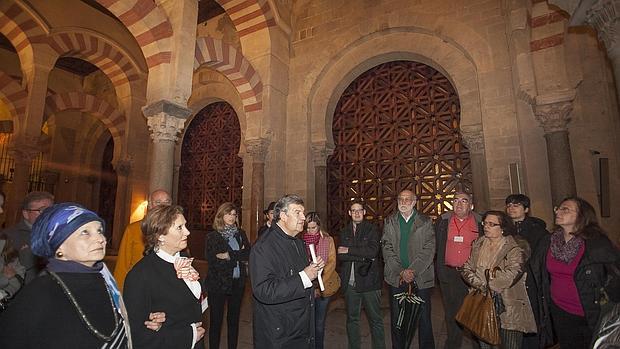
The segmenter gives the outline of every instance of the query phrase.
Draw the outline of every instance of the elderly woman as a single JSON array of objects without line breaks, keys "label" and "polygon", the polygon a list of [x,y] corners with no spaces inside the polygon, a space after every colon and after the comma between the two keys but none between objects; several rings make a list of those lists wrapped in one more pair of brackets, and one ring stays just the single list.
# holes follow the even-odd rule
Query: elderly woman
[{"label": "elderly woman", "polygon": [[186,220],[180,206],[160,206],[149,210],[141,226],[145,239],[145,255],[128,273],[124,286],[124,291],[131,327],[134,348],[197,348],[203,348],[202,338],[205,331],[201,324],[202,314],[200,303],[201,291],[198,272],[191,266],[192,259],[180,256],[180,252],[186,249],[189,232],[186,227]]},{"label": "elderly woman", "polygon": [[227,321],[228,325],[227,336],[227,344],[229,349],[237,348],[240,310],[247,275],[246,268],[250,252],[250,244],[244,231],[238,227],[236,208],[232,203],[228,202],[221,205],[218,209],[213,222],[214,231],[207,234],[205,245],[205,259],[209,262],[209,267],[206,282],[210,303],[209,348],[219,348],[222,324],[225,304],[228,303]]},{"label": "elderly woman", "polygon": [[37,278],[23,289],[0,317],[0,347],[5,349],[12,348],[124,348],[131,347],[124,308],[120,293],[109,271],[101,261],[105,254],[106,240],[104,236],[104,222],[97,214],[73,203],[61,203],[47,208],[37,219],[32,230],[32,253],[48,259],[47,273]]},{"label": "elderly woman", "polygon": [[[515,238],[516,229],[508,215],[501,211],[489,211],[482,216],[482,224],[484,228],[484,234],[473,242],[470,257],[463,267],[462,276],[472,289],[487,291],[486,271],[489,271],[490,277],[488,285],[491,291],[500,296],[505,308],[500,315],[501,349],[520,349],[521,345],[523,334],[536,332],[536,324],[525,286],[524,267],[529,255],[529,247],[526,241]],[[481,340],[480,345],[482,349],[494,347]]]},{"label": "elderly woman", "polygon": [[321,221],[317,212],[309,212],[306,216],[306,230],[302,237],[307,249],[307,254],[309,258],[309,262],[312,262],[309,246],[314,244],[315,253],[325,261],[325,266],[323,270],[322,277],[325,287],[324,291],[320,291],[318,284],[315,290],[315,348],[322,349],[324,344],[325,320],[330,297],[336,293],[340,286],[340,279],[335,270],[336,264],[336,252],[334,240],[331,236],[321,229]]},{"label": "elderly woman", "polygon": [[549,330],[552,323],[561,348],[590,348],[594,329],[601,314],[601,304],[607,297],[614,302],[620,302],[620,276],[613,272],[620,267],[620,252],[613,245],[598,223],[594,208],[584,199],[577,197],[570,197],[563,200],[555,210],[555,227],[552,233],[541,240],[532,259],[532,266],[537,284],[543,295],[542,319],[545,320],[545,330]]}]

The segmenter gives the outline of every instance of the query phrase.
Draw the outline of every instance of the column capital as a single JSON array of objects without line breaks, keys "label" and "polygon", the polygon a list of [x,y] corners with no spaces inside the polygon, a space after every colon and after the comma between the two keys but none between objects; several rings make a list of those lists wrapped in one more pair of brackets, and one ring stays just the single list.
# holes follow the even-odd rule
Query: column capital
[{"label": "column capital", "polygon": [[270,139],[262,138],[255,138],[251,139],[247,139],[244,141],[247,153],[251,155],[253,163],[264,163],[265,161],[268,150],[270,143]]},{"label": "column capital", "polygon": [[335,148],[333,145],[329,144],[325,141],[318,142],[312,142],[311,146],[313,157],[314,166],[326,166],[327,158],[333,154]]},{"label": "column capital", "polygon": [[535,117],[546,134],[563,131],[567,131],[567,127],[571,119],[570,114],[573,108],[573,101],[576,94],[576,90],[568,90],[566,91],[561,91],[551,94],[537,96],[535,100],[534,111]]},{"label": "column capital", "polygon": [[40,137],[25,136],[21,136],[14,139],[8,150],[12,157],[17,161],[25,161],[29,162],[35,159],[41,151],[40,142]]},{"label": "column capital", "polygon": [[481,153],[485,150],[483,129],[481,124],[476,124],[474,125],[467,125],[461,126],[461,137],[464,143],[468,148],[471,153]]},{"label": "column capital", "polygon": [[618,41],[618,35],[620,35],[619,21],[620,7],[620,0],[599,0],[586,11],[585,19],[585,23],[593,27],[597,32],[598,37],[604,44],[611,57],[612,50],[615,49],[615,45]]},{"label": "column capital", "polygon": [[118,175],[124,176],[127,177],[131,172],[131,170],[133,166],[133,161],[134,163],[133,157],[128,155],[124,158],[113,162],[113,166]]},{"label": "column capital", "polygon": [[147,124],[151,132],[151,137],[154,142],[163,141],[167,141],[176,142],[178,139],[178,134],[183,130],[185,121],[192,113],[190,109],[172,102],[165,100],[161,100],[142,108],[143,113],[147,119]]}]

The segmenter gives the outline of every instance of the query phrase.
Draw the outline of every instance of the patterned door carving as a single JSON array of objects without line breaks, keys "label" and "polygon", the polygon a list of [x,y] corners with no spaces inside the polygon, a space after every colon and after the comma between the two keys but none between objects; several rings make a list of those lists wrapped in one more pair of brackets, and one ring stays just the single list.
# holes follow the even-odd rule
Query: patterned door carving
[{"label": "patterned door carving", "polygon": [[351,200],[360,200],[365,203],[368,219],[382,226],[383,219],[397,210],[396,197],[402,189],[412,189],[418,196],[417,209],[435,218],[451,208],[451,199],[457,189],[471,190],[471,173],[469,152],[463,144],[459,130],[460,110],[458,95],[448,79],[432,67],[418,62],[404,61],[395,61],[380,65],[362,74],[347,87],[340,99],[335,110],[332,127],[336,150],[328,159],[328,207],[329,227],[332,232],[338,232],[348,220],[348,211]]},{"label": "patterned door carving", "polygon": [[230,201],[240,208],[242,201],[243,161],[238,155],[241,138],[240,124],[237,116],[231,105],[225,102],[218,102],[209,105],[201,110],[195,117],[190,124],[183,139],[181,154],[181,164],[179,176],[179,204],[185,209],[185,216],[188,222],[188,227],[201,230],[210,229],[217,209],[222,203]]}]

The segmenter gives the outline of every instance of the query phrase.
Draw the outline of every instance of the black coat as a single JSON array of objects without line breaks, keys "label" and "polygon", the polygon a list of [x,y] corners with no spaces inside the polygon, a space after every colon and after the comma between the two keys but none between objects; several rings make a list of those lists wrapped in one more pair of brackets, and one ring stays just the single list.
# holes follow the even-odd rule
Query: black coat
[{"label": "black coat", "polygon": [[[175,269],[172,264],[160,258],[153,252],[144,257],[130,270],[125,281],[123,294],[130,321],[134,349],[147,348],[151,349],[160,348],[191,348],[193,336],[192,323],[202,321],[201,305],[183,280],[177,278]],[[158,332],[146,328],[144,324],[151,312],[165,312],[166,320]],[[195,349],[200,349],[204,347],[202,339],[196,344]]]},{"label": "black coat", "polygon": [[[594,329],[600,315],[601,308],[598,303],[602,295],[601,288],[605,288],[606,293],[616,302],[620,301],[620,288],[617,282],[606,285],[608,275],[611,275],[609,269],[612,264],[620,268],[620,253],[606,236],[599,233],[593,233],[594,237],[585,240],[585,251],[575,271],[574,280],[589,328]],[[551,301],[550,290],[550,277],[546,267],[546,260],[550,245],[550,233],[541,239],[531,259],[531,264],[536,284],[539,290],[540,302],[540,315],[544,333],[548,336],[551,330],[549,307]]]},{"label": "black coat", "polygon": [[383,266],[380,258],[381,246],[379,230],[375,224],[365,220],[357,225],[355,235],[353,235],[353,227],[351,222],[340,232],[339,246],[348,247],[349,251],[345,254],[337,254],[337,258],[339,265],[339,272],[342,282],[342,286],[343,293],[349,286],[349,282],[351,271],[351,263],[355,261],[355,290],[359,292],[364,292],[381,289],[383,278]]},{"label": "black coat", "polygon": [[253,247],[250,254],[250,276],[254,298],[253,305],[253,321],[254,347],[260,349],[295,348],[293,349],[314,348],[314,287],[305,288],[299,274],[308,264],[308,260],[305,246],[302,240],[288,235],[275,223],[256,243]]},{"label": "black coat", "polygon": [[[208,262],[208,271],[206,281],[207,290],[209,293],[216,292],[214,293],[232,294],[233,271],[239,261],[240,273],[240,284],[244,285],[246,276],[246,264],[249,259],[250,251],[250,244],[244,231],[240,229],[234,237],[241,248],[235,252],[229,245],[225,238],[218,231],[213,231],[207,234],[205,241],[205,258]],[[230,256],[230,260],[224,260],[216,258],[216,254],[228,252]]]},{"label": "black coat", "polygon": [[[0,348],[6,349],[51,348],[63,349],[68,348],[99,348],[105,343],[92,334],[83,323],[76,309],[62,289],[50,275],[44,275],[36,278],[21,291],[11,303],[7,310],[0,314]],[[106,335],[110,334],[114,328],[114,318],[111,301],[102,276],[98,273],[59,273],[58,275],[71,291],[79,305],[95,329]]]}]

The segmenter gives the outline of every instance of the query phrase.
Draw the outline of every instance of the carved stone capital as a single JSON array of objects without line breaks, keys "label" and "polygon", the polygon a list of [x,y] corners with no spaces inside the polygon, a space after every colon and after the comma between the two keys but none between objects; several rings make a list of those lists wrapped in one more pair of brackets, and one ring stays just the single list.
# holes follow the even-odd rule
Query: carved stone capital
[{"label": "carved stone capital", "polygon": [[547,134],[555,132],[567,131],[567,126],[571,119],[570,114],[573,108],[573,102],[576,92],[575,90],[570,90],[568,91],[562,91],[552,94],[540,96],[537,96],[534,107],[534,113],[537,120],[544,131]]},{"label": "carved stone capital", "polygon": [[151,132],[151,137],[155,142],[166,141],[176,142],[178,139],[178,134],[183,130],[185,121],[191,114],[191,110],[187,108],[166,100],[161,100],[148,106],[142,108],[143,113],[147,118],[147,124]]},{"label": "carved stone capital", "polygon": [[36,158],[41,152],[40,141],[40,137],[22,136],[14,140],[10,146],[8,150],[10,155],[17,161],[21,161],[30,162]]},{"label": "carved stone capital", "polygon": [[314,166],[326,166],[327,158],[334,153],[334,146],[326,143],[328,142],[313,142],[311,146],[313,157]]},{"label": "carved stone capital", "polygon": [[130,175],[134,160],[131,156],[127,156],[123,159],[118,160],[113,163],[113,166],[118,175],[125,176],[125,177]]},{"label": "carved stone capital", "polygon": [[618,15],[620,14],[620,0],[600,0],[586,11],[585,22],[586,23],[596,29],[599,38],[605,45],[610,54],[618,40],[618,36],[620,33],[620,28],[618,28],[620,23]]},{"label": "carved stone capital", "polygon": [[484,142],[484,136],[482,126],[480,123],[475,125],[467,125],[461,127],[461,136],[463,141],[468,148],[471,153],[482,153],[485,147]]},{"label": "carved stone capital", "polygon": [[265,161],[268,150],[270,143],[270,139],[260,138],[256,138],[252,139],[245,139],[245,145],[247,153],[251,156],[254,163],[264,163]]}]

